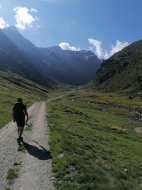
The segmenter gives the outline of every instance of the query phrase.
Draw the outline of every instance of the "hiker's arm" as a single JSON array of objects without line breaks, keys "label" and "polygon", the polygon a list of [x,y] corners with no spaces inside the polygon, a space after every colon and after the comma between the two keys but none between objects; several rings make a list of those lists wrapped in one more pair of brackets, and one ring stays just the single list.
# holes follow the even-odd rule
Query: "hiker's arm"
[{"label": "hiker's arm", "polygon": [[25,108],[24,112],[27,118],[26,121],[28,121],[28,119],[29,119],[27,110]]},{"label": "hiker's arm", "polygon": [[15,105],[13,108],[12,114],[13,118],[13,122],[15,122]]}]

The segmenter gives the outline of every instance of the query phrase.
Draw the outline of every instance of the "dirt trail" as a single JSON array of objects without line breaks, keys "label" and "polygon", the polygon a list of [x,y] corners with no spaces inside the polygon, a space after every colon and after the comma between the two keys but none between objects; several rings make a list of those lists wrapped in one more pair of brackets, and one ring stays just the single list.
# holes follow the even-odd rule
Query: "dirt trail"
[{"label": "dirt trail", "polygon": [[[46,117],[45,102],[39,102],[32,105],[28,111],[30,118],[29,123],[32,123],[32,131],[24,131],[23,138],[24,136],[24,144],[26,148],[24,151],[18,151],[18,145],[16,140],[17,138],[17,128],[15,123],[11,122],[4,127],[0,131],[0,190],[5,190],[7,186],[14,190],[55,190],[53,183],[51,169],[51,156],[48,150],[48,130],[47,126]],[[18,169],[18,178],[11,180],[6,179],[9,168]]]},{"label": "dirt trail", "polygon": [[142,133],[142,127],[138,127],[134,128],[134,131],[140,133]]}]

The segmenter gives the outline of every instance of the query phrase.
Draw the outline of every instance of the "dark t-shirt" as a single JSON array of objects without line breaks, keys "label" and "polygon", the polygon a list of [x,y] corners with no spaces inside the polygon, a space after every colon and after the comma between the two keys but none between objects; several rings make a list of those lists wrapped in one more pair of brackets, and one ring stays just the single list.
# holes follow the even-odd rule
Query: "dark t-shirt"
[{"label": "dark t-shirt", "polygon": [[22,103],[19,102],[15,103],[15,104],[13,108],[13,114],[15,119],[16,119],[19,118],[17,119],[22,118],[20,119],[24,118],[25,118],[24,110],[26,110],[26,106]]}]

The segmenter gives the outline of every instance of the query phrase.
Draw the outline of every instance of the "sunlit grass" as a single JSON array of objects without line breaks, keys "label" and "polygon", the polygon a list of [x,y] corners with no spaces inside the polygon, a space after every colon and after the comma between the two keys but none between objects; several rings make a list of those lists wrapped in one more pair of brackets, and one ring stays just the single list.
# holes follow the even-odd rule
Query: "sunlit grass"
[{"label": "sunlit grass", "polygon": [[[100,108],[103,98],[104,104],[108,103],[107,95],[99,93],[99,98],[96,97],[96,91],[94,94],[91,92],[82,90],[80,91],[75,91],[75,95],[71,96],[69,95],[65,98],[47,103],[47,107],[49,114],[48,119],[50,130],[50,147],[53,158],[53,171],[56,177],[59,190],[71,190],[69,189],[82,190],[124,190],[140,190],[142,182],[141,180],[142,174],[141,167],[142,169],[142,154],[141,149],[142,143],[141,134],[135,133],[133,130],[134,126],[140,126],[141,123],[133,120],[125,113],[119,114],[117,110],[113,110],[113,114],[110,110],[104,112]],[[115,95],[111,94],[113,103],[117,105],[124,97],[120,96],[119,98]],[[126,104],[123,101],[123,105],[131,105],[129,99]],[[138,100],[136,100],[137,106],[142,104],[138,104]],[[92,97],[89,97],[91,93]]]}]

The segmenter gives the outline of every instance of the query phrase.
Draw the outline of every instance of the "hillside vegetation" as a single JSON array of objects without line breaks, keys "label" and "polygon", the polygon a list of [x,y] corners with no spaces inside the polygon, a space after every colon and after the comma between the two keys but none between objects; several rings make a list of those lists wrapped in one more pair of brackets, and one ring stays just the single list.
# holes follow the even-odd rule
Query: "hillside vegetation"
[{"label": "hillside vegetation", "polygon": [[106,91],[138,91],[142,92],[142,40],[135,42],[130,45],[114,55],[110,58],[108,60],[104,61],[101,67],[97,72],[94,81],[95,86],[99,89]]},{"label": "hillside vegetation", "polygon": [[[121,96],[117,94],[107,93],[99,93],[95,91],[91,91],[87,90],[76,90],[69,95],[66,96],[47,103],[48,117],[50,132],[50,148],[53,158],[53,171],[57,181],[57,186],[59,190],[116,190],[140,190],[142,186],[142,154],[141,150],[142,142],[142,134],[134,132],[135,129],[141,127],[141,121],[135,121],[135,110],[142,110],[142,99],[140,98],[129,100],[127,96]],[[50,96],[58,95],[60,95],[62,91],[55,92],[53,91]],[[67,94],[64,91],[62,94]]]},{"label": "hillside vegetation", "polygon": [[0,72],[0,127],[12,120],[12,108],[14,103],[16,102],[18,97],[19,97],[23,98],[24,103],[28,106],[37,101],[43,100],[47,99],[48,89],[37,84],[28,80],[22,78],[17,75],[12,74],[8,73]]}]

